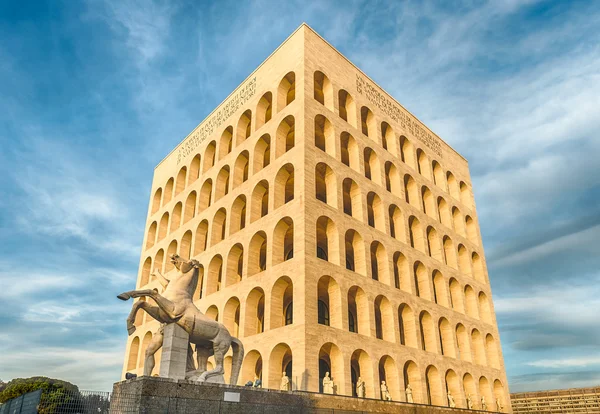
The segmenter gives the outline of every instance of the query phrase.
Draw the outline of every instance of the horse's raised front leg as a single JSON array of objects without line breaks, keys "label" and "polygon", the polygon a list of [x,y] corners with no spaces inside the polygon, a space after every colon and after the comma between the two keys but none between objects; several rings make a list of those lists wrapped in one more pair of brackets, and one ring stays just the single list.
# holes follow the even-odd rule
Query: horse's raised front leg
[{"label": "horse's raised front leg", "polygon": [[159,329],[152,338],[146,349],[145,354],[144,371],[143,376],[151,376],[155,365],[155,359],[154,354],[162,347],[163,343],[163,330]]},{"label": "horse's raised front leg", "polygon": [[154,319],[161,323],[169,323],[173,321],[169,320],[165,320],[161,317],[160,313],[160,309],[158,306],[154,306],[147,302],[141,301],[135,302],[129,315],[127,319],[127,329],[130,336],[135,332],[136,328],[135,323],[135,318],[138,311],[143,310],[147,313]]},{"label": "horse's raised front leg", "polygon": [[157,291],[153,289],[144,289],[142,290],[135,290],[124,292],[118,295],[117,296],[118,299],[126,301],[131,298],[133,298],[145,296],[152,296],[152,295],[157,293]]},{"label": "horse's raised front leg", "polygon": [[146,289],[142,290],[135,290],[122,293],[117,296],[120,299],[125,301],[131,298],[144,297],[149,297],[153,299],[160,308],[160,309],[166,313],[168,317],[172,319],[176,319],[182,315],[176,315],[175,308],[175,304],[171,300],[167,299],[162,296],[154,289]]}]

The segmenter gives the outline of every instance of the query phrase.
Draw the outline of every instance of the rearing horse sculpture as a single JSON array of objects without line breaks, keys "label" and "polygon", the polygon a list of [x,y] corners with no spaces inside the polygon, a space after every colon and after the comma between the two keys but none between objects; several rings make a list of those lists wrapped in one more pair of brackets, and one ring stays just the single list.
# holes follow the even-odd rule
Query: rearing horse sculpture
[{"label": "rearing horse sculpture", "polygon": [[[178,275],[169,282],[164,291],[161,295],[154,289],[135,290],[122,293],[116,297],[123,300],[140,297],[150,297],[156,302],[157,306],[144,301],[136,301],[127,320],[127,326],[130,336],[135,330],[134,320],[138,310],[143,308],[151,317],[164,324],[176,323],[188,333],[190,343],[196,344],[199,377],[198,381],[203,382],[214,376],[220,376],[224,374],[223,361],[225,355],[231,346],[233,350],[232,366],[230,384],[236,386],[244,354],[243,344],[238,338],[232,337],[225,326],[205,316],[193,303],[192,297],[198,283],[199,263],[195,260],[186,260],[177,255],[171,255],[171,262],[178,271]],[[215,359],[215,368],[207,371],[207,358],[212,355]],[[145,366],[144,375],[150,375],[152,366],[148,371]],[[158,342],[156,349],[161,346]]]}]

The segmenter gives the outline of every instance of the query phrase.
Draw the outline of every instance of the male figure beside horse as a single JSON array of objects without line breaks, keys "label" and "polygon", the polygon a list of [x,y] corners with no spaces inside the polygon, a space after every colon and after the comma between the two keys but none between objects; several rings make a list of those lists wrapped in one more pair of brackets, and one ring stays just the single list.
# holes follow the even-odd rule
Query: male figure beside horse
[{"label": "male figure beside horse", "polygon": [[[172,255],[170,259],[179,273],[170,281],[161,275],[160,283],[167,288],[160,295],[156,289],[135,290],[122,293],[116,297],[122,300],[140,297],[149,297],[153,299],[157,306],[144,301],[135,302],[127,321],[127,328],[130,335],[135,331],[134,319],[138,310],[142,309],[155,319],[164,324],[175,323],[184,329],[189,335],[189,342],[196,345],[198,368],[195,374],[199,374],[197,380],[201,382],[224,374],[223,363],[224,357],[230,346],[233,348],[233,354],[230,384],[236,385],[240,370],[244,353],[243,345],[239,339],[231,336],[227,329],[221,324],[207,317],[199,311],[193,303],[193,294],[197,285],[200,264],[195,260],[186,260],[177,255]],[[213,370],[207,371],[207,360],[212,354],[215,359],[215,366]],[[153,356],[149,366],[145,366],[144,375],[150,375],[153,365]],[[162,336],[154,346],[156,351],[162,344]],[[189,358],[190,354],[188,349],[188,371],[190,367]]]}]

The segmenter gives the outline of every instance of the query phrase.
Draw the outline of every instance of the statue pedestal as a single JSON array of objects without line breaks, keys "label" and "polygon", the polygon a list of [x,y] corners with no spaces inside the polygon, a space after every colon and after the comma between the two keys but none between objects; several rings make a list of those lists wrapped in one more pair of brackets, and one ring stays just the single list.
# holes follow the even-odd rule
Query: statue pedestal
[{"label": "statue pedestal", "polygon": [[159,373],[160,377],[176,379],[185,379],[186,374],[187,356],[188,352],[189,336],[186,331],[175,323],[171,323],[164,326],[164,336]]}]

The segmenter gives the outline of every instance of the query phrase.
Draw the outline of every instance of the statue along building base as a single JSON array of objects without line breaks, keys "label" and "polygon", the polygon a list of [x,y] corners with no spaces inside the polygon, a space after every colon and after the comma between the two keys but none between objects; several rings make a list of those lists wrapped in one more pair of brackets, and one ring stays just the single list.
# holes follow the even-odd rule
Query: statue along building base
[{"label": "statue along building base", "polygon": [[298,391],[283,391],[272,389],[226,385],[186,380],[180,380],[158,377],[140,377],[133,379],[114,383],[110,409],[111,413],[138,413],[155,414],[224,413],[242,413],[246,414],[261,413],[296,414],[308,414],[323,412],[324,410],[357,411],[377,413],[426,414],[475,413],[480,411],[404,403],[400,402]]}]

